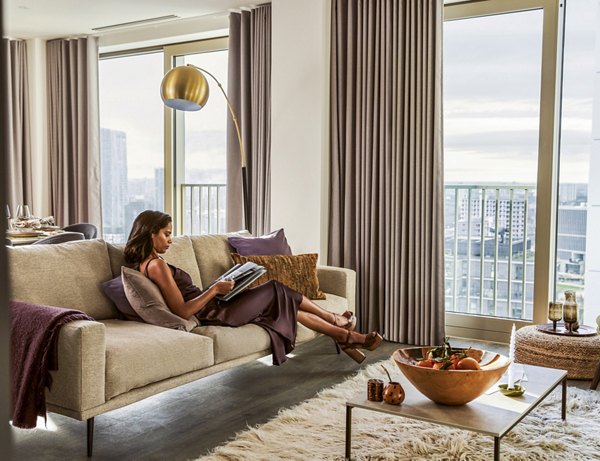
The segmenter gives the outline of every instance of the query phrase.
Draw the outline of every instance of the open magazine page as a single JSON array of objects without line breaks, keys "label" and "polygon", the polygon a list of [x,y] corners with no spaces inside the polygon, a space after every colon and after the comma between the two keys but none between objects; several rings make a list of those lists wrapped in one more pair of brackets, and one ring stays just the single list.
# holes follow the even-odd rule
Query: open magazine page
[{"label": "open magazine page", "polygon": [[225,295],[218,295],[216,298],[223,301],[229,300],[249,286],[253,282],[264,274],[267,270],[262,266],[251,262],[247,262],[242,265],[238,264],[234,266],[215,280],[215,281],[208,286],[207,289],[219,281],[224,280],[233,280],[235,283],[233,290]]}]

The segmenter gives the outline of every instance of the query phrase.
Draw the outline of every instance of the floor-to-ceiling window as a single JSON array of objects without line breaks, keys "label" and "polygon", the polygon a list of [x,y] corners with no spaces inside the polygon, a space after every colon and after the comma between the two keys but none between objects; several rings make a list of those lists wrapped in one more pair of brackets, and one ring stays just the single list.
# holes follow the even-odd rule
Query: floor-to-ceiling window
[{"label": "floor-to-ceiling window", "polygon": [[211,93],[208,104],[200,111],[187,113],[166,109],[161,100],[159,88],[165,72],[173,66],[193,64],[211,72],[226,89],[227,81],[227,39],[216,39],[139,51],[102,55],[99,66],[103,235],[107,241],[121,243],[126,241],[133,220],[140,211],[147,209],[163,210],[173,215],[176,233],[197,234],[225,230],[226,182],[225,150],[227,110],[226,101],[215,82],[207,76]]},{"label": "floor-to-ceiling window", "polygon": [[556,43],[558,36],[559,11],[556,2],[540,0],[487,0],[479,2],[448,4],[445,9],[443,62],[444,84],[445,242],[446,306],[448,329],[455,334],[472,335],[496,339],[509,330],[513,322],[524,323],[542,318],[541,307],[547,303],[549,294],[548,268],[552,265],[551,207],[552,181],[556,174],[554,133],[557,125],[555,121]]},{"label": "floor-to-ceiling window", "polygon": [[163,106],[158,90],[163,74],[163,54],[161,50],[144,53],[120,55],[102,59],[99,63],[99,85],[101,140],[101,173],[103,238],[110,242],[121,243],[126,241],[133,220],[138,213],[146,209],[164,209],[164,161]]}]

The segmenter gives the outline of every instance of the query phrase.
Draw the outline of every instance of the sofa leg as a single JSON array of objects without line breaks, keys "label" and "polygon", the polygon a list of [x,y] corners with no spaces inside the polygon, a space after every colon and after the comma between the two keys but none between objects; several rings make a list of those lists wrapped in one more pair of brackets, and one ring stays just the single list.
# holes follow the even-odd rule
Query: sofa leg
[{"label": "sofa leg", "polygon": [[94,417],[87,419],[87,455],[88,457],[92,457],[93,447],[93,443],[94,421]]},{"label": "sofa leg", "polygon": [[337,354],[340,354],[341,351],[339,347],[338,342],[334,339],[332,338],[333,341],[336,349]]}]

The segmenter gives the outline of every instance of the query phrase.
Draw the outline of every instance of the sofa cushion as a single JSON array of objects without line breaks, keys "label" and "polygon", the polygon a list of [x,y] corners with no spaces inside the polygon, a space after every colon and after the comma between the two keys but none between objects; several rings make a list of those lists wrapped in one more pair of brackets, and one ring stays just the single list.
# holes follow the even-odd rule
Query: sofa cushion
[{"label": "sofa cushion", "polygon": [[143,274],[136,270],[125,267],[122,267],[122,278],[124,290],[126,297],[134,311],[147,323],[163,327],[186,331],[190,331],[200,324],[194,315],[189,319],[185,319],[172,312],[167,305],[159,288],[155,283]]},{"label": "sofa cushion", "polygon": [[94,239],[51,245],[33,245],[14,247],[7,247],[8,255],[11,292],[11,299],[80,310],[98,320],[118,317],[118,313],[114,305],[104,294],[101,287],[101,283],[112,278],[112,274],[106,244],[103,240]]},{"label": "sofa cushion", "polygon": [[213,365],[213,345],[211,339],[201,335],[169,329],[147,324],[122,320],[108,320],[103,322],[106,327],[106,382],[105,391],[107,400],[130,390],[186,373],[205,368]]},{"label": "sofa cushion", "polygon": [[229,236],[228,242],[235,252],[241,255],[292,255],[292,252],[285,236],[284,229],[279,229],[268,234],[258,237],[251,237]]},{"label": "sofa cushion", "polygon": [[325,295],[319,288],[319,281],[317,275],[317,254],[288,255],[244,256],[232,252],[232,258],[235,263],[239,264],[243,264],[247,262],[253,262],[266,268],[267,272],[250,285],[250,288],[257,286],[271,280],[276,280],[311,299],[325,299]]},{"label": "sofa cushion", "polygon": [[239,327],[230,327],[210,325],[196,327],[192,332],[198,334],[211,338],[213,342],[215,364],[224,362],[257,352],[262,351],[270,350],[270,338],[264,329],[257,325],[250,324]]},{"label": "sofa cushion", "polygon": [[[179,236],[172,239],[172,243],[169,249],[163,256],[166,261],[187,272],[191,276],[193,281],[198,287],[202,288],[200,274],[190,239],[188,236]],[[124,244],[107,244],[113,277],[121,276],[121,266],[132,267],[125,263],[123,252]]]},{"label": "sofa cushion", "polygon": [[[268,335],[263,328],[257,325],[249,324],[238,328],[210,325],[202,325],[196,328],[191,332],[206,336],[214,340],[214,344],[215,364],[225,362],[239,357],[245,355],[257,352],[270,350],[270,340]],[[339,313],[343,313],[347,308],[348,304],[346,299],[339,296],[327,294],[327,299],[314,301],[316,304],[332,312]],[[297,331],[296,344],[300,344],[304,342],[315,338],[318,334],[298,323]]]},{"label": "sofa cushion", "polygon": [[201,280],[204,286],[207,286],[213,281],[233,266],[233,262],[230,253],[231,249],[227,240],[231,236],[249,236],[250,234],[246,231],[241,231],[237,232],[224,234],[213,234],[193,236],[189,237],[191,241],[198,267]]}]

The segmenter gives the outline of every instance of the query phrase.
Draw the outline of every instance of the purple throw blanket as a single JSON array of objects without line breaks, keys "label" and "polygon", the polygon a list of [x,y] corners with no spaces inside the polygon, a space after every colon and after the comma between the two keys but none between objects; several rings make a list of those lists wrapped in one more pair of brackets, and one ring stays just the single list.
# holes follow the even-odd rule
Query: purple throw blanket
[{"label": "purple throw blanket", "polygon": [[51,389],[52,379],[50,370],[58,370],[57,348],[59,331],[63,324],[76,320],[94,320],[82,311],[16,301],[10,301],[11,356],[11,386],[12,408],[12,425],[21,428],[35,428],[38,415],[46,417],[45,388]]}]

